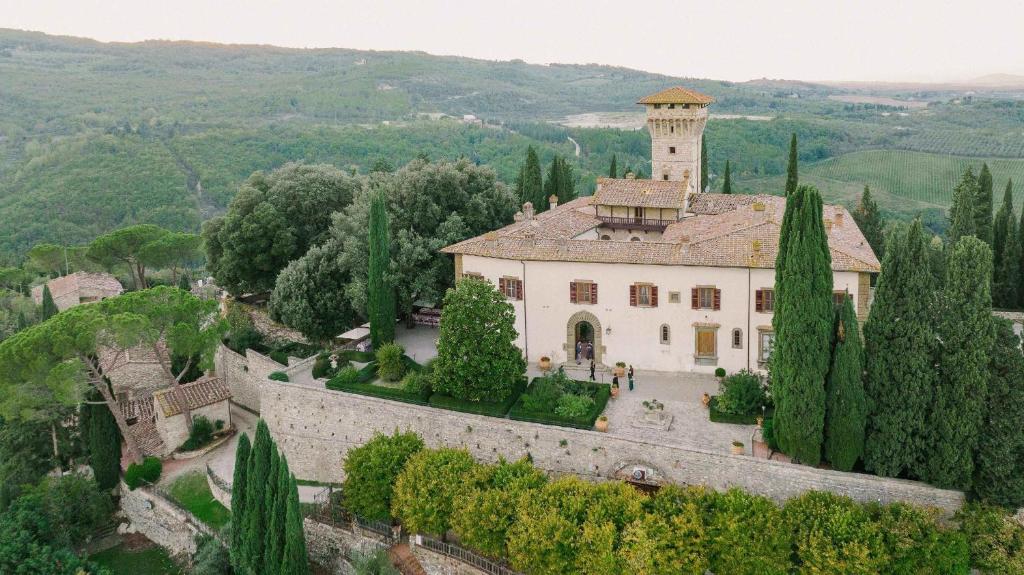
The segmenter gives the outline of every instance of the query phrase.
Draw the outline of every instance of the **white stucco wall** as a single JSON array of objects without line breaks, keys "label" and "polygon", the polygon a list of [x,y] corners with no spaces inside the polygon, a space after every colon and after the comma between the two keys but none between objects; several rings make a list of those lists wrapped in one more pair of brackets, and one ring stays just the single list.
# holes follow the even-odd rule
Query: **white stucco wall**
[{"label": "white stucco wall", "polygon": [[[496,285],[501,276],[523,279],[525,298],[521,301],[511,301],[517,316],[518,346],[528,352],[528,361],[535,362],[546,355],[558,364],[572,357],[572,351],[566,351],[568,325],[571,317],[582,310],[593,314],[599,323],[601,344],[605,348],[601,363],[610,366],[620,360],[641,370],[714,372],[717,366],[732,372],[742,369],[758,370],[758,327],[770,327],[772,314],[755,312],[755,290],[774,286],[774,270],[766,269],[579,263],[506,260],[465,255],[462,264],[463,273],[478,273]],[[717,365],[697,365],[695,358],[696,324],[717,324]],[[721,310],[691,310],[691,287],[714,286],[721,290]],[[636,282],[651,283],[658,286],[658,307],[652,308],[629,306],[629,286]],[[598,301],[597,305],[569,303],[569,283],[575,280],[589,280],[598,283]],[[848,291],[857,303],[859,285],[857,272],[836,272],[834,289]],[[735,350],[731,344],[731,333],[734,328],[742,329],[743,347]],[[669,344],[660,344],[660,326],[669,325],[671,335]],[[670,292],[680,292],[679,303],[670,303]]]}]

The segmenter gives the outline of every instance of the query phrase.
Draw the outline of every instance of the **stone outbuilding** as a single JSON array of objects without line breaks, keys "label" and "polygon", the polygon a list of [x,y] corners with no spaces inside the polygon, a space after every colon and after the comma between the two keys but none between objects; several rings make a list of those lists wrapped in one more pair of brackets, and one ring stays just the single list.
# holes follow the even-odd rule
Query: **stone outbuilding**
[{"label": "stone outbuilding", "polygon": [[[93,273],[80,271],[58,278],[53,279],[46,283],[49,288],[57,308],[62,311],[81,304],[91,303],[123,294],[124,289],[120,282],[112,275],[105,273]],[[42,305],[44,285],[32,287],[32,297],[37,305]]]},{"label": "stone outbuilding", "polygon": [[121,402],[122,411],[129,425],[129,431],[135,438],[144,454],[162,457],[169,455],[188,439],[190,429],[185,412],[190,412],[192,419],[204,415],[211,423],[222,422],[225,428],[230,427],[230,404],[231,394],[228,386],[221,378],[205,376],[193,382],[160,390],[147,397]]}]

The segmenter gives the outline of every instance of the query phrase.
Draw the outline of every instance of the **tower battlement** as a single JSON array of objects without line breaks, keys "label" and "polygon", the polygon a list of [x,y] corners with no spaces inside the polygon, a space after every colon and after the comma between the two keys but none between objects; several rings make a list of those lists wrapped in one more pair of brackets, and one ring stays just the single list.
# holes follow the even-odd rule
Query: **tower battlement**
[{"label": "tower battlement", "polygon": [[637,103],[646,107],[646,124],[652,140],[652,180],[684,181],[689,173],[691,184],[698,187],[701,180],[701,140],[708,116],[708,106],[714,101],[711,97],[680,87],[674,87],[644,98]]}]

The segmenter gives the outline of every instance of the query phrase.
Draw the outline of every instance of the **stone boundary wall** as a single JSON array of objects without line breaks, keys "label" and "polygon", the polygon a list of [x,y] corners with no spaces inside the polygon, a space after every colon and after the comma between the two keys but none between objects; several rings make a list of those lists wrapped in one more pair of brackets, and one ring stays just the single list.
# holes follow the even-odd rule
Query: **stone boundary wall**
[{"label": "stone boundary wall", "polygon": [[335,391],[264,380],[262,386],[263,415],[279,447],[288,457],[290,468],[297,477],[325,482],[339,482],[343,477],[342,463],[348,450],[366,443],[376,433],[410,430],[420,434],[429,447],[464,447],[478,460],[492,462],[501,457],[513,461],[529,455],[536,466],[552,474],[573,474],[596,480],[620,477],[637,465],[651,469],[655,475],[671,483],[709,486],[721,491],[736,486],[781,502],[810,490],[830,491],[863,502],[906,502],[937,507],[948,513],[960,508],[964,498],[961,492],[935,488],[918,482],[818,469],[773,461],[627,439],[596,432],[473,415]]},{"label": "stone boundary wall", "polygon": [[379,537],[348,530],[315,521],[309,518],[304,518],[304,530],[308,555],[311,560],[327,569],[332,573],[351,573],[351,568],[345,559],[350,551],[364,552],[372,550],[385,545]]},{"label": "stone boundary wall", "polygon": [[289,376],[289,380],[293,380],[295,375],[306,370],[311,370],[318,357],[318,354],[314,354],[308,358],[288,358],[291,359],[296,359],[296,361],[292,362],[284,369],[282,371]]},{"label": "stone boundary wall", "polygon": [[208,485],[215,500],[216,500],[229,510],[231,509],[231,492],[227,482],[215,474],[208,464],[206,470],[206,477]]},{"label": "stone boundary wall", "polygon": [[[232,401],[255,412],[260,412],[261,407],[260,396],[260,382],[267,379],[270,373],[289,370],[288,366],[281,365],[269,357],[250,349],[243,355],[232,350],[220,342],[215,355],[215,369],[217,376],[223,379],[231,391],[232,395]],[[295,364],[292,368],[298,368],[299,364]]]},{"label": "stone boundary wall", "polygon": [[418,545],[410,545],[411,552],[423,568],[428,575],[487,575],[486,572],[442,554]]},{"label": "stone boundary wall", "polygon": [[210,534],[209,528],[167,500],[159,494],[145,488],[130,490],[122,483],[120,505],[122,511],[135,531],[141,533],[158,545],[166,549],[173,555],[186,554],[190,556],[196,552],[195,536],[201,533]]}]

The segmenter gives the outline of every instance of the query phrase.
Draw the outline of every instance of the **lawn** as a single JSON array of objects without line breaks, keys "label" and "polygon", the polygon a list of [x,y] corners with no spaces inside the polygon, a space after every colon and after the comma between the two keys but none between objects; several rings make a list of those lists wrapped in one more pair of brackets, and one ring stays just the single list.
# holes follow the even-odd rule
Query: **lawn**
[{"label": "lawn", "polygon": [[214,498],[210,490],[205,474],[197,471],[179,477],[170,487],[169,492],[170,496],[198,518],[215,530],[220,530],[230,519],[230,511]]},{"label": "lawn", "polygon": [[170,557],[164,549],[158,546],[154,545],[139,549],[131,549],[123,544],[91,556],[90,560],[109,570],[112,575],[180,575],[184,572]]}]

